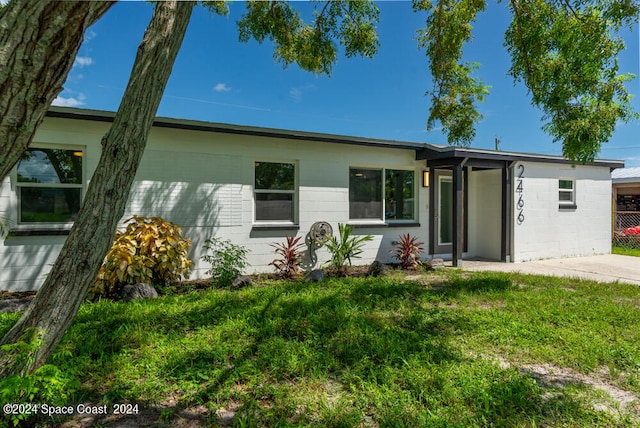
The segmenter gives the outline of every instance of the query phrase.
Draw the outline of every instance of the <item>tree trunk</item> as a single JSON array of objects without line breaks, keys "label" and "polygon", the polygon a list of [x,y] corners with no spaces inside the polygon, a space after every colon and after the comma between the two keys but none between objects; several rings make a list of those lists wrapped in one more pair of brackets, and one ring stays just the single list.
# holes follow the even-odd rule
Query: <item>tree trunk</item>
[{"label": "tree trunk", "polygon": [[81,44],[85,30],[105,13],[115,2],[97,1],[15,0],[0,9],[0,183],[21,157],[31,141],[49,106],[61,90]]},{"label": "tree trunk", "polygon": [[[123,215],[132,184],[144,150],[149,132],[182,41],[195,3],[173,0],[157,3],[153,16],[139,47],[128,85],[111,128],[103,138],[101,156],[77,219],[53,267],[39,292],[21,318],[2,340],[0,344],[16,343],[25,332],[30,331],[40,333],[43,342],[26,371],[32,372],[44,363],[60,340],[75,316],[97,274],[107,252],[111,246],[117,225]],[[8,362],[10,355],[0,355],[0,376],[18,371]]]}]

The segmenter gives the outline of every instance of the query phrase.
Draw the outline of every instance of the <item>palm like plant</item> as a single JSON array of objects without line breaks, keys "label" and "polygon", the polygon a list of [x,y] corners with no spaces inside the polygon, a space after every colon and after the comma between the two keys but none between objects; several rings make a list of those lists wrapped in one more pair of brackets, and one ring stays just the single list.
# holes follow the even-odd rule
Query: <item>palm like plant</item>
[{"label": "palm like plant", "polygon": [[360,236],[351,236],[354,227],[345,224],[339,224],[339,238],[337,239],[332,235],[325,245],[331,255],[331,260],[327,262],[340,273],[344,273],[344,270],[347,263],[351,266],[353,258],[358,258],[363,251],[364,242],[371,241],[374,237],[370,235]]}]

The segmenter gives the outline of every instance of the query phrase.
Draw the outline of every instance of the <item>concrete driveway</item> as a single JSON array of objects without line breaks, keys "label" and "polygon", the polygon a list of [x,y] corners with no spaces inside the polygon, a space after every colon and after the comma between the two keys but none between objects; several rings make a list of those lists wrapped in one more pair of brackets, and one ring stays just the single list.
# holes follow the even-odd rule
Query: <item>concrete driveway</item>
[{"label": "concrete driveway", "polygon": [[508,272],[519,272],[527,274],[532,274],[569,277],[575,277],[603,282],[613,282],[617,281],[627,283],[640,285],[640,258],[636,257],[610,254],[611,255],[603,255],[584,257],[534,261],[515,263],[506,263],[465,260],[462,265],[462,270],[477,271],[486,270]]}]

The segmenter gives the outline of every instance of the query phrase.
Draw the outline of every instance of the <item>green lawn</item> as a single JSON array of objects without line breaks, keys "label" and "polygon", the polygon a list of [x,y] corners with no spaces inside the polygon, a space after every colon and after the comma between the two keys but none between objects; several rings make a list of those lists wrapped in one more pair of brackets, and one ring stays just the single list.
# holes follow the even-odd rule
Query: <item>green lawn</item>
[{"label": "green lawn", "polygon": [[[335,279],[319,284],[268,281],[240,291],[214,290],[124,304],[105,301],[84,305],[52,362],[78,381],[73,400],[97,403],[138,403],[141,409],[157,409],[158,422],[173,426],[186,409],[199,409],[199,418],[208,426],[218,426],[225,414],[237,426],[284,426],[531,427],[640,426],[640,288],[636,286],[500,273],[467,273],[452,271],[414,275],[408,280],[397,272],[383,279],[363,278]],[[626,394],[627,400],[621,405],[603,390],[604,386]],[[18,315],[0,315],[0,332],[6,331]]]},{"label": "green lawn", "polygon": [[617,254],[631,256],[640,257],[640,248],[622,247],[618,247],[614,246],[613,248],[612,246],[612,254]]}]

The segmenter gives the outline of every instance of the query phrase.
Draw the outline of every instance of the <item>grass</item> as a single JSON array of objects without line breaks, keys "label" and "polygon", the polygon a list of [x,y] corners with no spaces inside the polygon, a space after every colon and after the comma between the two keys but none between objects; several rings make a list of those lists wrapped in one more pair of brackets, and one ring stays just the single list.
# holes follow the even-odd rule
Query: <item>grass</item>
[{"label": "grass", "polygon": [[[232,412],[234,426],[403,426],[438,427],[639,426],[640,403],[630,410],[615,404],[608,395],[577,379],[592,375],[621,390],[640,396],[640,289],[636,286],[512,274],[482,272],[473,274],[451,271],[407,280],[396,272],[385,278],[347,278],[318,284],[267,281],[240,291],[214,290],[129,303],[98,302],[84,305],[51,362],[79,381],[73,400],[100,403],[139,403],[141,408],[161,407],[158,420],[169,426],[183,408],[206,408],[205,424],[217,427],[222,408]],[[534,366],[575,374],[564,381],[546,382],[534,374]],[[6,331],[18,315],[0,314],[0,333]]]},{"label": "grass", "polygon": [[640,257],[640,248],[636,248],[625,246],[615,246],[613,247],[612,248],[612,254],[617,254],[631,256]]}]

